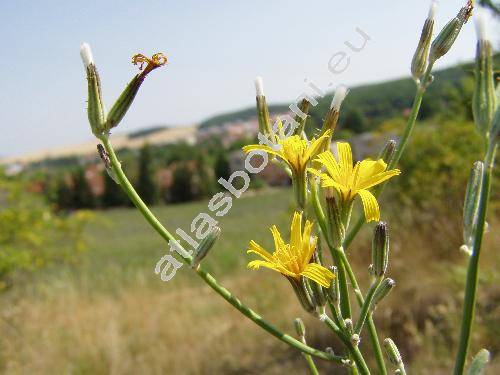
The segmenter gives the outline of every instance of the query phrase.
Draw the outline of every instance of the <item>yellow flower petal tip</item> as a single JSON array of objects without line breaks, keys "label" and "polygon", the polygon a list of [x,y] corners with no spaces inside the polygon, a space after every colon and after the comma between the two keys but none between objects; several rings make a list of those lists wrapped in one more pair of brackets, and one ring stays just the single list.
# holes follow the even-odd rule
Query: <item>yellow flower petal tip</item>
[{"label": "yellow flower petal tip", "polygon": [[325,168],[325,172],[315,169],[310,169],[310,172],[321,177],[322,187],[336,189],[339,193],[342,200],[346,202],[351,202],[358,195],[360,196],[363,206],[365,217],[367,221],[376,221],[380,220],[380,211],[378,203],[375,197],[368,189],[381,183],[401,173],[398,169],[387,170],[387,165],[382,159],[376,160],[366,159],[353,165],[353,160],[351,148],[349,144],[344,142],[337,142],[338,161],[329,150],[320,154],[314,159]]},{"label": "yellow flower petal tip", "polygon": [[327,268],[315,263],[311,263],[311,259],[316,247],[317,237],[311,237],[313,223],[307,220],[302,230],[302,213],[295,212],[291,224],[291,229],[290,242],[286,244],[276,226],[270,228],[274,239],[275,251],[271,254],[254,241],[250,242],[247,253],[254,253],[260,256],[263,260],[254,260],[248,263],[247,267],[251,269],[257,269],[261,267],[265,267],[278,272],[287,277],[299,280],[301,276],[308,278],[325,287],[329,287],[335,275]]}]

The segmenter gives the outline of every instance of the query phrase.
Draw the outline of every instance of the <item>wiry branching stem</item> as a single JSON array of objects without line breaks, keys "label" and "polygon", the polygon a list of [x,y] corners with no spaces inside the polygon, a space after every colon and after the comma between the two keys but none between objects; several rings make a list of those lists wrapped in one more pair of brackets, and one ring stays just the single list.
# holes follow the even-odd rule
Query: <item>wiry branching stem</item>
[{"label": "wiry branching stem", "polygon": [[476,294],[478,279],[479,261],[485,227],[486,219],[491,183],[491,179],[497,146],[496,142],[488,142],[487,151],[484,160],[485,169],[480,192],[478,219],[473,241],[472,252],[467,271],[464,302],[462,316],[459,345],[457,353],[454,371],[455,375],[463,375],[469,345],[472,326],[474,318],[476,299]]}]

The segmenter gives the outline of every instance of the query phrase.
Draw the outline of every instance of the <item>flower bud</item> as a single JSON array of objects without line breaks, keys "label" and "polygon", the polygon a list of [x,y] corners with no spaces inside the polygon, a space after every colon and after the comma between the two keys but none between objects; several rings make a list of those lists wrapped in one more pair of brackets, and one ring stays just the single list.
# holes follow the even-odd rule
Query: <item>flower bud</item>
[{"label": "flower bud", "polygon": [[395,153],[397,144],[395,140],[388,140],[381,152],[378,159],[382,159],[387,165],[391,164],[393,157]]},{"label": "flower bud", "polygon": [[352,320],[349,318],[345,319],[344,320],[344,324],[347,332],[352,335],[353,333],[354,335],[354,328]]},{"label": "flower bud", "polygon": [[327,130],[331,130],[332,134],[337,124],[340,112],[340,108],[343,102],[349,91],[345,86],[340,86],[336,88],[330,107],[330,108],[323,123],[323,126],[320,134],[324,134]]},{"label": "flower bud", "polygon": [[331,232],[332,239],[334,247],[339,247],[341,246],[346,234],[345,227],[342,220],[342,216],[339,205],[337,203],[336,198],[332,195],[330,190],[327,190],[326,198],[327,214],[327,221],[329,225]]},{"label": "flower bud", "polygon": [[384,346],[387,356],[389,360],[393,365],[398,366],[402,364],[402,358],[397,347],[392,339],[388,338],[387,337],[384,341]]},{"label": "flower bud", "polygon": [[462,27],[468,20],[472,14],[473,4],[471,0],[468,0],[467,3],[452,20],[448,22],[431,44],[430,55],[429,59],[433,63],[448,52],[454,43],[460,32]]},{"label": "flower bud", "polygon": [[[269,111],[264,93],[262,77],[256,77],[255,81],[257,110],[259,127],[259,132],[264,135],[272,135]],[[271,140],[275,139],[273,137]]]},{"label": "flower bud", "polygon": [[419,81],[419,79],[425,71],[427,65],[429,53],[430,46],[434,27],[434,17],[437,4],[435,0],[431,1],[431,3],[428,17],[425,21],[417,48],[413,57],[411,67],[411,72],[413,77],[415,81]]},{"label": "flower bud", "polygon": [[371,308],[374,309],[380,301],[388,295],[392,290],[395,286],[396,284],[394,280],[389,278],[387,278],[383,280],[375,291],[373,297],[371,304]]},{"label": "flower bud", "polygon": [[297,333],[300,338],[306,337],[305,336],[305,326],[303,322],[300,318],[296,318],[294,321],[294,326]]},{"label": "flower bud", "polygon": [[296,115],[294,119],[295,121],[298,125],[295,130],[293,134],[301,136],[304,130],[311,103],[305,98],[303,98],[300,102],[298,108],[301,113],[305,115],[306,116],[302,117],[298,115]]},{"label": "flower bud", "polygon": [[[164,65],[167,63],[167,57],[161,53],[158,53],[149,58],[141,54],[137,54],[133,56],[132,61],[133,65],[139,65],[140,73],[134,76],[134,77],[129,83],[120,95],[111,109],[108,114],[106,124],[106,128],[108,131],[118,125],[125,115],[135,98],[144,80],[151,71]],[[147,66],[143,69],[144,63]]]},{"label": "flower bud", "polygon": [[105,124],[106,119],[103,100],[102,99],[100,78],[95,65],[90,47],[87,43],[82,43],[80,49],[80,54],[86,70],[88,85],[88,107],[87,105],[88,118],[93,134],[98,138],[102,136],[106,133]]},{"label": "flower bud", "polygon": [[484,372],[487,365],[490,360],[490,353],[489,351],[485,349],[481,349],[474,357],[469,367],[468,374],[469,375],[482,375]]},{"label": "flower bud", "polygon": [[206,237],[202,239],[198,246],[195,250],[193,259],[191,263],[191,268],[196,269],[200,263],[206,256],[217,240],[221,233],[221,229],[216,225],[207,235]]},{"label": "flower bud", "polygon": [[477,223],[482,181],[484,173],[484,164],[480,161],[476,161],[472,167],[467,185],[464,203],[463,216],[463,235],[464,245],[469,249],[472,247],[474,239],[473,237],[476,230]]},{"label": "flower bud", "polygon": [[379,222],[375,228],[372,243],[372,265],[371,270],[373,275],[377,277],[381,277],[385,274],[387,267],[388,263],[389,245],[389,238],[387,225],[383,222]]},{"label": "flower bud", "polygon": [[352,344],[355,346],[358,346],[361,340],[359,334],[353,334],[350,339]]},{"label": "flower bud", "polygon": [[492,46],[487,33],[487,22],[486,15],[483,10],[479,10],[475,18],[478,37],[476,50],[475,73],[475,87],[472,100],[472,110],[476,126],[479,132],[483,136],[487,136],[491,126],[496,107],[496,99],[494,83],[493,55]]}]

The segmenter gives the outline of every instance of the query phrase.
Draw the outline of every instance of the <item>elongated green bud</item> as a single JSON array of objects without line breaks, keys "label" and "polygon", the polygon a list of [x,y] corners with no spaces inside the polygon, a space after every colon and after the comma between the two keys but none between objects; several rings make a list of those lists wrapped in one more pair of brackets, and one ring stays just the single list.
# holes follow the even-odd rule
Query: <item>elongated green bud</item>
[{"label": "elongated green bud", "polygon": [[303,98],[300,102],[298,107],[299,111],[306,115],[304,116],[306,117],[302,117],[298,115],[295,116],[295,121],[300,125],[295,129],[294,134],[297,135],[302,135],[307,119],[311,103],[305,98]]},{"label": "elongated green bud", "polygon": [[382,277],[385,273],[388,265],[389,243],[389,237],[387,225],[383,222],[379,222],[375,228],[372,243],[372,258],[371,273],[376,277]]},{"label": "elongated green bud", "polygon": [[96,137],[100,137],[106,134],[105,123],[105,111],[102,98],[100,78],[95,65],[90,47],[87,43],[82,43],[80,47],[80,54],[86,70],[88,85],[88,107],[87,105],[88,119],[93,133]]},{"label": "elongated green bud", "polygon": [[305,337],[305,333],[306,331],[305,326],[302,320],[303,319],[297,318],[294,321],[294,326],[298,336],[301,338],[303,338]]},{"label": "elongated green bud", "polygon": [[396,345],[392,339],[387,337],[384,341],[384,347],[388,359],[392,364],[396,366],[400,366],[402,363],[402,358],[398,349]]},{"label": "elongated green bud", "polygon": [[[321,130],[321,134],[324,134],[327,130],[331,130],[332,134],[336,127],[340,113],[340,108],[343,102],[349,91],[345,86],[340,86],[336,88],[330,107],[330,108],[324,120],[323,125]],[[329,143],[325,146],[327,150],[328,146],[329,148]]]},{"label": "elongated green bud", "polygon": [[472,167],[467,185],[464,203],[463,216],[463,235],[464,245],[470,252],[474,239],[473,237],[476,229],[477,223],[482,181],[484,173],[484,164],[480,161],[476,161]]},{"label": "elongated green bud", "polygon": [[371,305],[371,309],[374,309],[380,301],[386,297],[394,288],[396,284],[394,280],[389,278],[387,278],[383,280],[374,293]]},{"label": "elongated green bud", "polygon": [[423,27],[418,45],[412,60],[411,68],[411,72],[414,79],[417,83],[424,72],[427,66],[430,46],[432,40],[432,36],[434,27],[434,18],[437,5],[436,1],[432,0],[431,3],[429,13]]},{"label": "elongated green bud", "polygon": [[473,2],[470,0],[467,3],[452,20],[448,22],[431,44],[430,55],[429,59],[432,63],[442,57],[449,51],[459,34],[463,25],[467,22],[471,15],[473,8]]},{"label": "elongated green bud", "polygon": [[475,73],[475,87],[472,102],[472,108],[475,124],[480,134],[484,137],[486,137],[492,125],[492,122],[496,107],[496,99],[494,83],[493,55],[491,43],[488,36],[487,29],[487,21],[485,12],[481,9],[477,13],[475,17],[478,40],[476,50]]},{"label": "elongated green bud", "polygon": [[331,189],[327,189],[326,192],[327,219],[331,233],[332,240],[335,247],[340,247],[345,237],[346,232],[345,227],[342,220],[342,216],[340,208],[336,200]]},{"label": "elongated green bud", "polygon": [[[120,95],[109,112],[106,123],[106,128],[108,131],[118,125],[125,115],[130,107],[147,75],[153,70],[166,64],[167,62],[167,57],[161,53],[158,53],[149,58],[141,54],[137,54],[133,56],[132,61],[133,65],[139,65],[139,69],[142,70],[139,74],[135,75]],[[147,66],[143,69],[144,63]]]},{"label": "elongated green bud", "polygon": [[[263,81],[261,76],[255,78],[256,98],[257,109],[259,128],[259,132],[264,135],[273,135],[274,133],[271,129],[271,124],[270,117],[263,86]],[[274,141],[274,136],[270,139]]]},{"label": "elongated green bud", "polygon": [[219,237],[222,230],[216,225],[207,235],[206,237],[202,239],[198,246],[195,250],[193,259],[191,263],[191,268],[195,269],[199,266],[200,262],[204,259]]},{"label": "elongated green bud", "polygon": [[385,145],[381,152],[380,151],[379,159],[383,159],[386,164],[390,164],[391,163],[394,156],[397,144],[398,143],[394,140],[389,140]]}]

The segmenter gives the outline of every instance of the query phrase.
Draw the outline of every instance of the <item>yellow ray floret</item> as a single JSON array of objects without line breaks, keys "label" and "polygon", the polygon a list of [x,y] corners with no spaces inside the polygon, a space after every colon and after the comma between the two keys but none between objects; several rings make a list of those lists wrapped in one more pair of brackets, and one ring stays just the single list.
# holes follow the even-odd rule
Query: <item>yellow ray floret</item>
[{"label": "yellow ray floret", "polygon": [[276,150],[269,146],[265,145],[256,144],[243,147],[243,152],[248,153],[253,150],[261,150],[278,157],[284,161],[291,169],[295,175],[299,175],[305,173],[307,163],[321,151],[323,146],[329,139],[331,132],[327,131],[317,139],[309,142],[296,135],[277,140],[280,147]]},{"label": "yellow ray floret", "polygon": [[339,193],[343,201],[351,202],[358,194],[362,200],[366,221],[380,220],[380,210],[376,198],[368,189],[385,181],[401,173],[398,169],[387,170],[387,164],[381,159],[375,161],[367,159],[356,163],[353,167],[353,162],[351,149],[348,143],[337,142],[338,160],[336,160],[332,153],[328,151],[321,153],[315,160],[322,164],[325,168],[324,172],[314,169],[309,169],[310,172],[321,177],[322,187],[334,187]]},{"label": "yellow ray floret", "polygon": [[257,269],[262,266],[279,272],[285,276],[291,278],[298,280],[303,276],[312,280],[325,287],[329,287],[334,275],[331,271],[320,265],[315,263],[310,263],[311,258],[316,247],[317,237],[311,237],[311,233],[313,224],[307,220],[302,231],[302,214],[295,211],[291,226],[290,244],[285,243],[280,234],[276,226],[270,227],[274,240],[275,251],[271,254],[254,241],[251,241],[247,253],[254,253],[260,256],[264,260],[255,260],[248,263],[248,268]]}]

